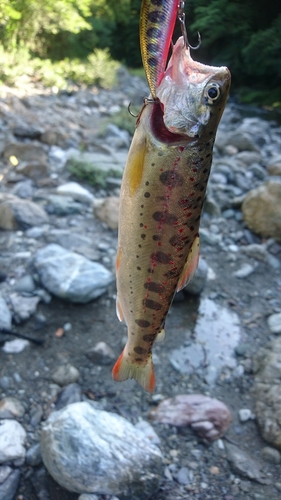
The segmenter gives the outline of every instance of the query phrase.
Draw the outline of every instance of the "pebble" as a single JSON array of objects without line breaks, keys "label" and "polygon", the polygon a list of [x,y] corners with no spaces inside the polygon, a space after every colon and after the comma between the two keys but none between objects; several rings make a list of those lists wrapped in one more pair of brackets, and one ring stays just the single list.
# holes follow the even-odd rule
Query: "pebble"
[{"label": "pebble", "polygon": [[0,401],[0,419],[14,419],[19,418],[23,416],[25,412],[25,408],[24,407],[19,400],[13,397],[6,397],[1,400]]},{"label": "pebble", "polygon": [[277,334],[281,334],[281,313],[276,313],[269,316],[267,322],[268,320],[268,325],[271,333]]},{"label": "pebble", "polygon": [[30,345],[30,344],[28,340],[20,339],[13,339],[15,340],[8,341],[7,340],[2,348],[2,351],[8,354],[17,354],[23,351],[26,347]]},{"label": "pebble", "polygon": [[245,278],[252,274],[254,272],[255,268],[253,265],[246,263],[244,263],[241,268],[234,272],[233,275],[234,276],[241,279]]},{"label": "pebble", "polygon": [[11,329],[12,323],[12,316],[9,308],[5,300],[1,294],[1,291],[0,293],[0,328],[2,328]]},{"label": "pebble", "polygon": [[0,430],[0,464],[13,460],[16,460],[20,458],[25,458],[25,449],[24,445],[26,438],[26,432],[21,424],[15,420],[5,419],[1,421]]},{"label": "pebble", "polygon": [[250,409],[240,409],[238,412],[240,422],[245,422],[249,420],[253,420],[255,417]]},{"label": "pebble", "polygon": [[115,353],[109,345],[102,341],[96,344],[93,348],[88,350],[86,353],[87,358],[92,362],[99,365],[108,365],[115,361],[116,357]]},{"label": "pebble", "polygon": [[81,388],[78,384],[74,383],[65,386],[58,394],[55,403],[56,410],[59,410],[68,405],[73,403],[80,402],[82,397],[82,392]]},{"label": "pebble", "polygon": [[227,459],[230,465],[234,472],[242,475],[242,476],[262,483],[263,480],[259,463],[251,456],[248,453],[234,445],[226,442]]},{"label": "pebble", "polygon": [[280,464],[281,459],[281,455],[279,451],[277,449],[267,446],[261,449],[261,456],[263,457],[266,462],[274,464]]},{"label": "pebble", "polygon": [[140,420],[135,426],[136,428],[144,434],[147,439],[152,443],[156,445],[161,445],[161,441],[158,435],[150,423],[144,420]]},{"label": "pebble", "polygon": [[87,494],[83,493],[85,494],[79,495],[78,500],[100,500],[100,499],[97,495],[93,494]]},{"label": "pebble", "polygon": [[110,495],[122,495],[122,500],[140,500],[151,497],[158,489],[162,475],[162,456],[160,450],[146,439],[143,434],[121,416],[103,411],[95,410],[89,402],[73,403],[59,411],[52,413],[43,426],[41,437],[41,450],[43,461],[49,472],[58,483],[68,490],[80,493],[87,493],[100,492]]},{"label": "pebble", "polygon": [[41,422],[43,414],[43,410],[41,406],[39,405],[35,405],[30,411],[30,424],[34,427],[36,427]]},{"label": "pebble", "polygon": [[92,203],[94,199],[94,197],[90,191],[86,189],[76,182],[70,182],[59,186],[56,190],[58,194],[63,194],[63,195],[72,197],[75,200],[79,201],[83,203]]},{"label": "pebble", "polygon": [[24,297],[16,293],[10,293],[10,300],[13,310],[14,316],[14,320],[18,323],[25,321],[31,317],[36,312],[37,306],[41,298],[37,296],[33,297]]},{"label": "pebble", "polygon": [[14,469],[9,475],[5,481],[1,484],[0,485],[0,500],[14,500],[19,483],[21,474],[19,469]]},{"label": "pebble", "polygon": [[190,473],[189,469],[186,467],[182,467],[175,476],[174,476],[178,483],[184,485],[190,484],[190,477],[189,473]]},{"label": "pebble", "polygon": [[68,363],[66,363],[56,369],[52,376],[52,381],[61,386],[64,386],[73,383],[77,381],[80,375],[79,372],[76,367],[75,367]]},{"label": "pebble", "polygon": [[39,465],[42,461],[41,450],[40,443],[36,443],[29,448],[26,453],[26,462],[29,464],[27,465],[35,466]]}]

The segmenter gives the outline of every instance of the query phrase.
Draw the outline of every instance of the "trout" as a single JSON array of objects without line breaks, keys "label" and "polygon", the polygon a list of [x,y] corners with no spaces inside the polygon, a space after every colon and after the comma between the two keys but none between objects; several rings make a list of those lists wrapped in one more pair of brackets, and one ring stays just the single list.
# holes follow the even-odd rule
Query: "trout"
[{"label": "trout", "polygon": [[128,329],[128,341],[113,369],[113,379],[119,382],[133,377],[147,392],[153,392],[156,384],[152,360],[152,347],[155,340],[164,336],[165,319],[176,291],[180,290],[190,281],[197,267],[199,255],[199,227],[205,193],[211,167],[213,146],[218,125],[227,101],[230,85],[230,73],[226,67],[211,67],[192,60],[189,49],[181,36],[176,43],[166,70],[160,84],[156,90],[156,99],[145,103],[139,118],[128,156],[121,187],[121,203],[119,221],[118,248],[116,262],[117,288],[117,313],[119,320],[125,321]]}]

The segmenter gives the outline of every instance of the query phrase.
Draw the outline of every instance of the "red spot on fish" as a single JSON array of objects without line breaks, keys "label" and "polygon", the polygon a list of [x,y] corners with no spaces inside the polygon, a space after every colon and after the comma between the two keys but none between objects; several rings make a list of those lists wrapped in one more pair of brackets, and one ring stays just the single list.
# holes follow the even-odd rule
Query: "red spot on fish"
[{"label": "red spot on fish", "polygon": [[192,182],[195,180],[192,176],[190,179],[191,183]]},{"label": "red spot on fish", "polygon": [[180,146],[179,149],[180,152],[183,152],[185,148],[182,146]]}]

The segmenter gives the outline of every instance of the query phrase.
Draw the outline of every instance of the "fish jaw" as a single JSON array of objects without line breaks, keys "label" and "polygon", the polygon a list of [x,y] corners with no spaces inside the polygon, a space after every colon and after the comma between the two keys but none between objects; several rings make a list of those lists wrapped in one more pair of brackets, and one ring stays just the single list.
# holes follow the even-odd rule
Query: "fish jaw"
[{"label": "fish jaw", "polygon": [[173,52],[163,79],[157,90],[157,96],[162,104],[164,109],[164,114],[163,118],[165,126],[171,133],[182,134],[192,137],[201,136],[204,129],[210,120],[213,105],[218,104],[212,102],[208,94],[210,88],[216,89],[220,92],[219,101],[223,101],[220,113],[216,113],[216,127],[218,124],[225,105],[230,85],[230,75],[229,70],[225,67],[215,67],[202,64],[193,60],[190,54],[190,49],[185,47],[184,41],[183,37],[180,37],[174,47]]}]

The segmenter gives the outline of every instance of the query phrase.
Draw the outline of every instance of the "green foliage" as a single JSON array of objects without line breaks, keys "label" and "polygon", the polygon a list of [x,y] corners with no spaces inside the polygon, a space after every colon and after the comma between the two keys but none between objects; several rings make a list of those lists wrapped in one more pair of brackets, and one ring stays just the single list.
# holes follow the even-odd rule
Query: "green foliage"
[{"label": "green foliage", "polygon": [[89,55],[86,61],[66,59],[55,63],[48,59],[32,58],[26,49],[21,49],[7,53],[0,46],[0,81],[8,85],[15,85],[19,86],[22,80],[27,80],[39,82],[46,86],[52,87],[54,86],[60,89],[64,89],[68,87],[69,82],[71,82],[88,85],[97,85],[106,88],[110,88],[114,85],[116,76],[116,71],[120,65],[118,62],[111,60],[107,50],[96,50],[96,52]]},{"label": "green foliage", "polygon": [[102,187],[106,187],[106,179],[109,177],[121,178],[122,176],[119,170],[114,169],[110,169],[106,171],[102,170],[97,166],[89,162],[85,162],[72,158],[67,161],[67,167],[71,173],[73,175],[79,179],[85,180],[90,184],[96,186]]}]

